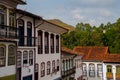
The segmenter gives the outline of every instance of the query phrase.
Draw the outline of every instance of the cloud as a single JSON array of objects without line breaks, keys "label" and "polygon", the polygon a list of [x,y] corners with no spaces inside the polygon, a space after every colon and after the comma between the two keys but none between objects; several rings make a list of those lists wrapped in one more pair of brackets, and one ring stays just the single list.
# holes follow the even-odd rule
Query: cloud
[{"label": "cloud", "polygon": [[75,2],[75,4],[79,4],[81,7],[81,5],[84,6],[82,5],[87,6],[94,6],[99,7],[110,6],[116,3],[118,1],[116,0],[69,0],[72,1],[73,5]]}]

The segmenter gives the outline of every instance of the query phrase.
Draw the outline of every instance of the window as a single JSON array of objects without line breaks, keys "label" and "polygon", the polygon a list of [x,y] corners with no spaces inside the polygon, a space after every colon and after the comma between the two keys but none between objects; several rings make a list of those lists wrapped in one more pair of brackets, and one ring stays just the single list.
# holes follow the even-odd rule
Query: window
[{"label": "window", "polygon": [[59,71],[59,67],[60,63],[58,59],[57,61],[57,71]]},{"label": "window", "polygon": [[45,53],[48,54],[49,52],[49,41],[48,36],[49,38],[49,33],[45,32]]},{"label": "window", "polygon": [[116,73],[119,73],[120,75],[120,66],[116,66]]},{"label": "window", "polygon": [[97,73],[98,77],[102,77],[102,64],[98,64],[97,67]]},{"label": "window", "polygon": [[12,45],[9,45],[8,50],[9,51],[8,54],[8,65],[14,65],[15,63],[15,56],[16,50],[16,46]]},{"label": "window", "polygon": [[24,21],[20,19],[19,21],[18,19],[18,38],[19,40],[18,45],[20,46],[24,46]]},{"label": "window", "polygon": [[45,63],[43,61],[41,64],[41,77],[45,76]]},{"label": "window", "polygon": [[42,54],[43,53],[42,42],[43,42],[42,39],[42,34],[43,34],[41,30],[39,30],[38,33],[38,54]]},{"label": "window", "polygon": [[27,22],[27,46],[32,46],[32,23],[31,22]]},{"label": "window", "polygon": [[13,11],[11,9],[9,12],[9,26],[10,26],[14,27],[15,25],[15,15]]},{"label": "window", "polygon": [[18,51],[17,54],[17,68],[21,67],[21,62],[22,52]]},{"label": "window", "polygon": [[112,66],[111,65],[107,65],[107,71],[108,73],[112,73]]},{"label": "window", "polygon": [[0,45],[0,67],[6,66],[5,65],[6,57],[5,53],[6,55],[5,51],[6,51],[5,45]]},{"label": "window", "polygon": [[25,51],[23,53],[23,65],[24,67],[27,66],[28,60],[28,53],[29,52]]},{"label": "window", "polygon": [[87,68],[85,63],[83,63],[82,66],[83,76],[87,76],[87,69],[85,68]]},{"label": "window", "polygon": [[33,51],[29,51],[29,64],[32,65],[33,65]]},{"label": "window", "polygon": [[0,24],[5,25],[6,25],[6,17],[7,19],[6,15],[7,16],[6,12],[7,14],[6,9],[6,8],[2,6],[0,6]]},{"label": "window", "polygon": [[51,46],[51,53],[54,53],[54,36],[55,35],[51,34],[51,38],[50,42]]},{"label": "window", "polygon": [[49,60],[47,63],[47,75],[51,74],[50,73],[50,67],[51,69],[50,65],[51,67],[50,62]]},{"label": "window", "polygon": [[52,63],[52,71],[54,74],[55,70],[55,60],[53,60]]},{"label": "window", "polygon": [[56,39],[56,53],[59,53],[59,36],[57,34]]},{"label": "window", "polygon": [[89,76],[91,77],[95,77],[95,65],[91,63],[90,65],[89,63]]}]

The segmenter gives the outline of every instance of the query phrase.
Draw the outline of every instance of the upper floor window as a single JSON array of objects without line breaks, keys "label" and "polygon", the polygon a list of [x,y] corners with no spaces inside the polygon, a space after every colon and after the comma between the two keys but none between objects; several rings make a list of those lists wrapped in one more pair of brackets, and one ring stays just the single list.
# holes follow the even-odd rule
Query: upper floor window
[{"label": "upper floor window", "polygon": [[8,50],[8,65],[14,65],[15,63],[15,56],[16,50],[16,46],[12,45],[9,45]]},{"label": "upper floor window", "polygon": [[20,46],[24,46],[24,21],[20,19],[19,21],[18,19],[18,38],[19,40],[18,45]]},{"label": "upper floor window", "polygon": [[59,67],[60,63],[58,59],[57,61],[57,71],[59,71]]},{"label": "upper floor window", "polygon": [[32,65],[33,65],[33,51],[29,51],[29,64]]},{"label": "upper floor window", "polygon": [[43,61],[41,64],[41,77],[45,76],[45,63]]},{"label": "upper floor window", "polygon": [[45,52],[46,54],[49,53],[49,33],[45,32]]},{"label": "upper floor window", "polygon": [[112,73],[112,66],[111,65],[107,65],[107,71],[108,73]]},{"label": "upper floor window", "polygon": [[27,22],[27,46],[32,46],[32,23],[31,22]]},{"label": "upper floor window", "polygon": [[14,28],[15,24],[15,14],[11,9],[9,12],[9,26],[13,26]]},{"label": "upper floor window", "polygon": [[6,9],[6,8],[2,6],[0,6],[0,24],[5,25],[7,20],[6,21],[7,16],[6,18],[7,15],[6,12],[7,14]]},{"label": "upper floor window", "polygon": [[51,34],[50,42],[51,52],[52,53],[54,53],[54,36],[55,35]]},{"label": "upper floor window", "polygon": [[95,65],[91,63],[90,65],[89,63],[89,76],[91,77],[95,77]]},{"label": "upper floor window", "polygon": [[5,45],[0,45],[0,67],[5,66],[6,56],[5,50],[6,51]]},{"label": "upper floor window", "polygon": [[51,65],[49,60],[47,63],[47,75],[51,74],[50,73],[51,68],[50,70],[51,66],[50,68]]},{"label": "upper floor window", "polygon": [[38,54],[42,54],[43,52],[42,41],[43,43],[42,39],[42,35],[43,33],[40,29],[38,32]]},{"label": "upper floor window", "polygon": [[102,75],[102,64],[98,64],[97,67],[97,73],[98,77],[101,77]]},{"label": "upper floor window", "polygon": [[87,76],[87,67],[85,63],[83,63],[82,66],[83,76]]},{"label": "upper floor window", "polygon": [[27,66],[28,60],[28,51],[24,51],[23,54],[23,66]]},{"label": "upper floor window", "polygon": [[56,53],[59,53],[59,36],[57,34],[56,39]]},{"label": "upper floor window", "polygon": [[55,60],[53,60],[52,63],[52,71],[54,74],[55,70]]}]

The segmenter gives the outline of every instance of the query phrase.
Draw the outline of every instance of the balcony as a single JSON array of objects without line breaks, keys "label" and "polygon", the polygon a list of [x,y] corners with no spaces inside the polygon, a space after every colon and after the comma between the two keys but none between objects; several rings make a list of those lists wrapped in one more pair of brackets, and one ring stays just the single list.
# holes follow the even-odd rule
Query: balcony
[{"label": "balcony", "polygon": [[74,68],[64,71],[62,71],[62,78],[63,78],[73,75],[71,74],[75,74],[76,70],[75,72],[76,68],[77,67],[72,67]]},{"label": "balcony", "polygon": [[18,38],[19,40],[18,45],[21,46],[30,46],[28,47],[32,46],[35,46],[35,43],[34,43],[36,39],[36,37],[32,37],[24,36],[19,36]]},{"label": "balcony", "polygon": [[119,79],[120,79],[120,73],[116,73],[116,78]]},{"label": "balcony", "polygon": [[8,40],[17,39],[17,28],[15,27],[8,26],[4,25],[0,25],[0,40]]},{"label": "balcony", "polygon": [[113,78],[113,73],[107,72],[106,75],[107,78]]}]

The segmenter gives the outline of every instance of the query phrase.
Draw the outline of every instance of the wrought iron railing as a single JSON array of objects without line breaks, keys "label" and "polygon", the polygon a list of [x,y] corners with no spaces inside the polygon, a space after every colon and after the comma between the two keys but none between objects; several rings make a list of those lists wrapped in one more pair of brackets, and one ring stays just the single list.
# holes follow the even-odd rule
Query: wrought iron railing
[{"label": "wrought iron railing", "polygon": [[17,30],[19,30],[15,27],[14,27],[3,25],[0,24],[0,35],[1,39],[6,38],[13,39],[17,39]]}]

